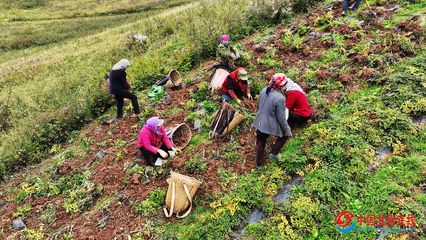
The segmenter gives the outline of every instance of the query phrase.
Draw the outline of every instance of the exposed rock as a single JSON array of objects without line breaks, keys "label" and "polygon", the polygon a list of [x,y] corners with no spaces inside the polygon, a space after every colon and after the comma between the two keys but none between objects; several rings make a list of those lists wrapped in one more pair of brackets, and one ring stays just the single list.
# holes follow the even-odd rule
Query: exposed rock
[{"label": "exposed rock", "polygon": [[17,217],[19,218],[13,220],[12,227],[15,230],[20,230],[26,228],[26,226],[22,218],[21,217]]}]

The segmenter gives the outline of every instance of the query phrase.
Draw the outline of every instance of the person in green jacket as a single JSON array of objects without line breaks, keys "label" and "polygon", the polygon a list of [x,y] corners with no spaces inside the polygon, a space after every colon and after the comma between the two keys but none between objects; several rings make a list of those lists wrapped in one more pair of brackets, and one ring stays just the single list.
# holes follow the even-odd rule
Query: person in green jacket
[{"label": "person in green jacket", "polygon": [[233,47],[230,44],[231,39],[229,35],[222,35],[220,38],[220,43],[217,49],[217,61],[221,62],[220,63],[217,67],[218,68],[222,68],[230,72],[234,71],[237,67],[235,65],[235,61],[239,59],[241,57],[240,56],[237,50]]}]

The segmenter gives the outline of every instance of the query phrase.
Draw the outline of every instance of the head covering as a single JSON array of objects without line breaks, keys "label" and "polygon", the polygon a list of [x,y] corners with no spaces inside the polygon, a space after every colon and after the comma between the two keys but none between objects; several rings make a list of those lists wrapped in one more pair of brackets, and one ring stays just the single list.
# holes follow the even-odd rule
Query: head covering
[{"label": "head covering", "polygon": [[273,89],[280,89],[287,84],[288,79],[287,78],[284,73],[277,73],[273,75],[269,83],[269,85],[267,89],[267,93],[269,96],[270,91]]},{"label": "head covering", "polygon": [[219,39],[221,42],[230,42],[231,40],[231,39],[230,35],[224,34],[225,35],[221,35]]},{"label": "head covering", "polygon": [[285,90],[288,91],[298,91],[303,93],[304,95],[305,93],[301,87],[296,83],[292,80],[288,78],[287,79],[287,85],[285,86]]},{"label": "head covering", "polygon": [[129,60],[126,59],[122,59],[114,65],[112,69],[113,70],[125,70],[128,66],[129,68],[130,64]]},{"label": "head covering", "polygon": [[[237,82],[239,81],[238,77],[240,77],[241,79],[243,81],[247,81],[248,77],[248,74],[245,68],[240,67],[230,73],[229,76],[235,81],[233,82]],[[243,78],[241,78],[242,75],[243,77]],[[243,79],[244,78],[245,78],[245,80]]]},{"label": "head covering", "polygon": [[158,130],[158,126],[161,126],[164,122],[164,120],[159,118],[160,117],[152,117],[147,120],[146,125],[151,131],[158,135],[160,135],[162,134],[160,130]]},{"label": "head covering", "polygon": [[247,71],[243,68],[241,68],[238,72],[238,77],[243,81],[248,81],[248,75]]}]

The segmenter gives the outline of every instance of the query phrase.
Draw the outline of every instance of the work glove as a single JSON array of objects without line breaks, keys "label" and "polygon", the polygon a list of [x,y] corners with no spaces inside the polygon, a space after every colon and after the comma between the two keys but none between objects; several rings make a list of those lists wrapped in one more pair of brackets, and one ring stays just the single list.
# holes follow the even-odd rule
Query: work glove
[{"label": "work glove", "polygon": [[177,153],[181,153],[182,151],[181,150],[174,147],[172,147],[172,151],[174,151],[177,155]]},{"label": "work glove", "polygon": [[237,58],[237,56],[233,53],[231,53],[231,56],[232,60],[236,60]]},{"label": "work glove", "polygon": [[158,149],[158,154],[160,154],[160,156],[164,159],[168,158],[169,154],[168,156],[168,153],[167,153],[161,149]]},{"label": "work glove", "polygon": [[248,94],[248,98],[249,100],[253,100],[253,98],[251,94]]}]

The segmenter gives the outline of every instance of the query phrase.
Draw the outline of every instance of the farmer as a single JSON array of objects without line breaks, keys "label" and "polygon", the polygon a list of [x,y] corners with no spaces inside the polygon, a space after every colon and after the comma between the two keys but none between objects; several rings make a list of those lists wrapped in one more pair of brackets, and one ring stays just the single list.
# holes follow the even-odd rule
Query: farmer
[{"label": "farmer", "polygon": [[223,82],[221,90],[222,94],[222,100],[225,101],[230,102],[228,101],[234,100],[237,104],[241,105],[241,99],[245,97],[246,97],[251,100],[252,98],[249,86],[248,85],[248,75],[247,71],[243,68],[239,68],[230,73],[226,80]]},{"label": "farmer", "polygon": [[[349,6],[350,2],[350,0],[344,0],[342,10],[342,15],[345,15]],[[355,2],[352,7],[351,10],[357,10],[362,0],[355,0]]]},{"label": "farmer", "polygon": [[253,125],[257,130],[256,133],[256,163],[257,167],[262,167],[265,163],[263,158],[265,150],[265,146],[268,138],[272,135],[277,137],[268,156],[274,159],[279,159],[279,153],[284,145],[288,138],[292,136],[291,130],[286,120],[285,96],[284,93],[287,80],[284,74],[278,73],[272,77],[268,87],[263,89],[260,94],[258,104],[258,111],[255,119]]},{"label": "farmer", "polygon": [[239,59],[241,57],[240,56],[237,50],[233,47],[230,44],[231,39],[229,35],[223,35],[221,36],[220,37],[220,43],[217,49],[217,61],[221,62],[220,63],[219,65],[216,65],[216,68],[222,68],[230,72],[235,70],[237,68],[235,65],[235,61]]},{"label": "farmer", "polygon": [[305,94],[302,88],[296,83],[287,77],[287,83],[285,87],[286,102],[286,106],[289,111],[289,115],[287,121],[290,126],[300,126],[306,123],[311,117],[311,111]]},{"label": "farmer", "polygon": [[145,159],[147,165],[154,166],[155,161],[159,157],[166,159],[169,157],[168,151],[174,151],[175,153],[182,152],[175,148],[170,140],[167,136],[165,132],[164,124],[164,120],[157,117],[152,117],[147,120],[146,124],[141,131],[138,139],[137,146],[140,150],[144,159]]},{"label": "farmer", "polygon": [[126,59],[122,59],[117,63],[115,64],[109,74],[109,81],[110,79],[109,89],[110,93],[114,95],[117,102],[117,118],[123,118],[123,112],[124,98],[127,98],[131,100],[134,112],[138,116],[140,112],[137,96],[129,91],[131,87],[126,78],[126,69],[130,66],[130,62]]}]

